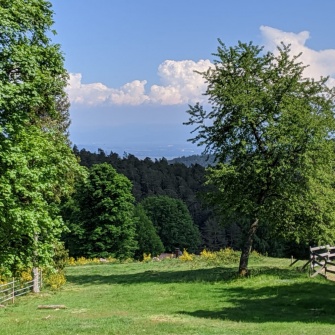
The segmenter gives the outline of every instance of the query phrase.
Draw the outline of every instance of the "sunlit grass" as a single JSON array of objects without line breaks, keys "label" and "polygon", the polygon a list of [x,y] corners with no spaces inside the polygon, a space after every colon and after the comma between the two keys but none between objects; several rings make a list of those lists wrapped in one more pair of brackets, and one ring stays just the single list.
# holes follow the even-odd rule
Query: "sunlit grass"
[{"label": "sunlit grass", "polygon": [[[308,274],[289,267],[289,260],[260,257],[254,257],[251,261],[252,272],[249,278],[238,278],[236,263],[221,265],[208,263],[205,259],[193,261],[169,260],[142,263],[85,265],[67,268],[67,283],[60,292],[43,291],[41,295],[36,296],[32,295],[17,299],[16,304],[0,310],[0,333],[5,335],[30,334],[42,335],[109,334],[155,334],[199,334],[203,335],[222,334],[314,334],[322,332],[335,335],[335,287],[335,283],[319,278],[309,278]],[[64,310],[40,310],[36,307],[42,305],[63,304],[68,307]]]}]

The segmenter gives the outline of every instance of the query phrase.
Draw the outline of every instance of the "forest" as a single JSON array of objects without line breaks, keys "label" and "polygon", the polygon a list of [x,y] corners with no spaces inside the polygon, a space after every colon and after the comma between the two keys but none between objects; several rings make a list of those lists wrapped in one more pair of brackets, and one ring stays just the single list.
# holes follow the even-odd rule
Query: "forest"
[{"label": "forest", "polygon": [[[159,197],[163,196],[178,200],[185,204],[195,226],[200,234],[199,243],[191,248],[191,252],[199,252],[204,249],[215,251],[228,247],[238,251],[242,248],[243,220],[238,220],[231,222],[224,222],[207,196],[213,189],[213,185],[206,185],[206,166],[215,165],[214,157],[207,155],[195,155],[188,157],[180,157],[169,161],[165,158],[157,159],[146,158],[142,160],[131,154],[126,153],[121,157],[113,152],[107,153],[100,149],[96,152],[91,152],[85,149],[80,150],[74,145],[73,152],[78,157],[81,165],[89,169],[96,164],[108,163],[120,174],[128,178],[132,185],[131,192],[136,204],[141,204],[146,198]],[[281,238],[271,239],[266,230],[260,229],[255,238],[254,249],[263,254],[280,257],[293,255],[301,257],[307,254],[308,248],[292,242],[288,242]],[[176,244],[166,251],[173,252],[174,247],[182,248],[186,246]],[[182,219],[177,217],[176,224]],[[142,256],[137,252],[137,257]],[[144,253],[150,250],[143,250]]]},{"label": "forest", "polygon": [[[127,245],[131,241],[138,245],[131,248],[132,252],[122,254],[120,246],[108,250],[107,245],[111,246],[111,241],[100,241],[103,235],[109,235],[110,225],[115,225],[115,219],[120,223],[121,218],[115,218],[116,192],[121,190],[122,186],[111,192],[102,194],[99,201],[107,197],[113,202],[101,213],[92,209],[100,206],[88,205],[98,200],[92,199],[94,191],[90,190],[86,197],[81,199],[86,188],[79,184],[75,195],[63,205],[63,216],[71,231],[63,236],[71,256],[104,257],[113,256],[142,258],[144,253],[150,253],[155,256],[162,252],[174,252],[175,248],[186,249],[192,252],[198,252],[205,247],[215,250],[228,246],[236,247],[234,228],[223,228],[214,224],[213,213],[210,207],[206,205],[203,198],[206,188],[204,184],[205,176],[205,168],[197,163],[188,167],[182,163],[170,164],[165,158],[152,160],[148,158],[141,160],[130,154],[125,154],[122,158],[116,153],[107,154],[100,148],[97,153],[83,149],[79,151],[75,145],[73,151],[78,158],[81,165],[87,169],[90,177],[93,171],[99,171],[100,183],[105,172],[101,172],[103,167],[114,175],[105,179],[106,184],[117,184],[122,177],[127,186],[122,192],[129,195],[129,206],[125,211],[125,215],[130,215],[130,221],[134,223],[135,233],[130,233],[131,228],[125,229],[125,218],[122,219],[121,229],[127,230],[128,238]],[[75,234],[83,230],[90,231],[89,236],[96,235],[95,239],[91,244],[91,248],[87,248],[88,238],[84,238],[85,232]],[[111,215],[97,223],[92,228],[92,223],[99,215],[108,213]],[[103,225],[108,230],[103,233],[92,233],[92,229],[96,228],[100,230]],[[96,190],[106,189],[106,185],[95,183],[92,187]],[[85,227],[83,216],[91,220]],[[80,241],[81,248],[75,248],[76,241]],[[98,241],[104,246],[97,250]],[[89,249],[93,252],[86,254]],[[125,209],[120,208],[119,213]],[[125,236],[125,231],[120,235]],[[75,212],[82,215],[74,215]],[[122,197],[123,203],[126,198]]]}]

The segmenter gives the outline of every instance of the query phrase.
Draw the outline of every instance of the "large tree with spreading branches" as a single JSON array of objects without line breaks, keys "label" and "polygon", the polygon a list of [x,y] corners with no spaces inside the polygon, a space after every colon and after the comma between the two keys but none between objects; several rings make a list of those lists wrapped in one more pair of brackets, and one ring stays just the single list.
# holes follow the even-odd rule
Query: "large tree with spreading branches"
[{"label": "large tree with spreading branches", "polygon": [[244,241],[240,261],[239,272],[242,276],[248,273],[248,259],[256,231],[261,225],[274,236],[284,235],[285,239],[295,240],[301,243],[333,242],[335,234],[335,222],[334,133],[335,129],[334,108],[334,89],[327,86],[327,78],[313,79],[304,77],[305,65],[299,62],[299,55],[292,55],[290,47],[283,44],[274,53],[270,52],[265,53],[261,47],[240,42],[236,46],[228,47],[219,40],[219,45],[214,66],[202,74],[208,85],[206,92],[210,107],[204,107],[199,104],[190,107],[188,111],[190,118],[186,124],[194,126],[193,142],[205,146],[206,152],[215,154],[218,164],[209,170],[208,182],[215,185],[217,191],[212,193],[211,198],[216,202],[225,223],[240,220],[247,223],[244,229]]}]

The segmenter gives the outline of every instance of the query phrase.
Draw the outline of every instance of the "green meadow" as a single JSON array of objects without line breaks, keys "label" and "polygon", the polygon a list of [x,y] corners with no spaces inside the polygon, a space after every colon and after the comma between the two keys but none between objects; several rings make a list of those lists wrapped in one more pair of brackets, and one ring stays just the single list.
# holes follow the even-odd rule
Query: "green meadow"
[{"label": "green meadow", "polygon": [[[49,291],[45,289],[38,295],[30,295],[18,298],[14,304],[9,304],[0,310],[0,334],[5,335],[52,335],[109,334],[122,335],[135,334],[177,334],[207,335],[222,334],[319,334],[335,334],[335,282],[328,281],[321,277],[311,279],[307,273],[291,267],[289,259],[276,259],[264,257],[251,257],[251,276],[247,278],[236,277],[237,264],[220,265],[194,261],[166,260],[159,262],[73,266],[66,269],[67,283],[58,291]],[[38,309],[38,305],[59,305],[65,305],[67,309]]]}]

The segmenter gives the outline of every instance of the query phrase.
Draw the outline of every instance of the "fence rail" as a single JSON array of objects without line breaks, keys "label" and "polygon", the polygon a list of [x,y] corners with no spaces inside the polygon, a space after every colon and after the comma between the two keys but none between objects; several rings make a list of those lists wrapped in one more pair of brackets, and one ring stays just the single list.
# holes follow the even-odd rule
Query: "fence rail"
[{"label": "fence rail", "polygon": [[335,246],[325,245],[327,246],[310,247],[310,260],[302,267],[305,268],[310,263],[310,269],[311,277],[314,277],[320,274],[327,279],[328,273],[335,274],[335,262],[334,264],[335,256]]},{"label": "fence rail", "polygon": [[[22,281],[15,279],[12,280],[12,281],[5,284],[0,285],[0,304],[10,301],[13,303],[15,302],[15,298],[29,293],[32,292],[34,285],[34,280],[22,282]],[[42,277],[43,276],[39,275],[39,284],[38,282],[39,287],[42,287]]]}]

